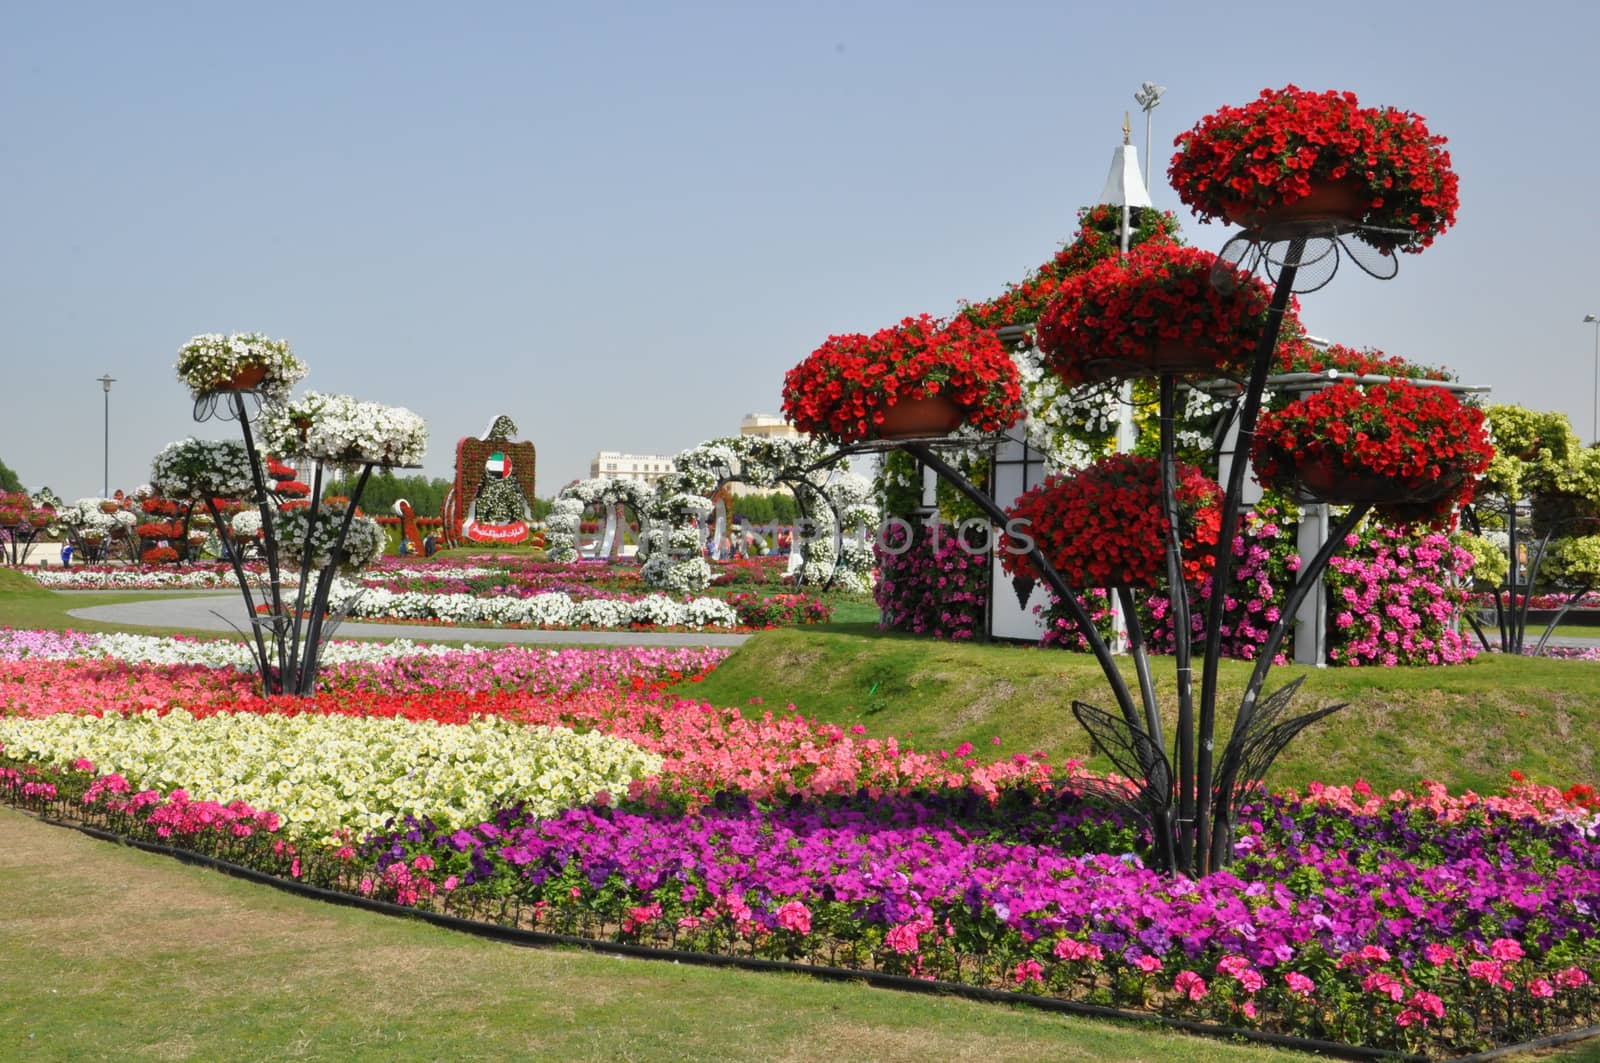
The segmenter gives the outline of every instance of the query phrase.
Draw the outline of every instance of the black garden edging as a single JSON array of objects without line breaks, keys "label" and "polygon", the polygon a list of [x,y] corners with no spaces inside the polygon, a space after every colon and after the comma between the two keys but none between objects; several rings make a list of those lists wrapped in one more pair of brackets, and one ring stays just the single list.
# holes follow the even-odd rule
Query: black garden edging
[{"label": "black garden edging", "polygon": [[741,970],[800,974],[827,980],[857,982],[881,988],[1016,1005],[1126,1023],[1156,1025],[1181,1032],[1223,1040],[1242,1040],[1350,1060],[1391,1060],[1403,1063],[1426,1063],[1434,1059],[1447,1059],[1454,1063],[1478,1063],[1600,1036],[1600,1026],[1591,1026],[1459,1057],[1434,1057],[1206,1023],[1065,1000],[871,971],[651,947],[509,927],[304,884],[194,851],[133,838],[83,824],[46,816],[9,806],[49,825],[75,830],[98,840],[121,844],[307,898],[386,915],[418,919],[443,928],[524,947],[571,946],[603,954]]}]

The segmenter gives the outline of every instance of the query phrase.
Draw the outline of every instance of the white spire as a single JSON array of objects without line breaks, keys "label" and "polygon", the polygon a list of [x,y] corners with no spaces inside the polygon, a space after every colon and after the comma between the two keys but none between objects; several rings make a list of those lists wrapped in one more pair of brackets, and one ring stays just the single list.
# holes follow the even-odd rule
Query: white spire
[{"label": "white spire", "polygon": [[1115,151],[1107,181],[1099,200],[1101,204],[1132,207],[1153,207],[1139,167],[1136,149],[1130,142],[1130,129],[1128,117],[1125,113],[1124,126],[1124,141]]}]

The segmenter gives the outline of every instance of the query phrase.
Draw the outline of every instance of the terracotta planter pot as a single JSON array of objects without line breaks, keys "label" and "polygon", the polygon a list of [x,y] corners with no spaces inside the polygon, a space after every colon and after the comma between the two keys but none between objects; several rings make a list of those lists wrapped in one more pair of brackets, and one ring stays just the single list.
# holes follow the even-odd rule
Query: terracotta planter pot
[{"label": "terracotta planter pot", "polygon": [[1446,475],[1416,484],[1410,484],[1361,469],[1351,469],[1326,457],[1307,460],[1296,467],[1296,476],[1305,493],[1322,502],[1340,505],[1364,503],[1432,503],[1456,490],[1461,482],[1461,475]]},{"label": "terracotta planter pot", "polygon": [[884,419],[877,427],[875,435],[880,439],[890,440],[920,438],[945,435],[960,425],[964,418],[963,410],[944,394],[927,398],[903,400],[884,410]]},{"label": "terracotta planter pot", "polygon": [[1152,344],[1147,355],[1138,359],[1090,359],[1077,364],[1076,368],[1086,383],[1093,383],[1151,377],[1167,372],[1188,375],[1217,375],[1225,359],[1214,350],[1177,340],[1157,339]]},{"label": "terracotta planter pot", "polygon": [[228,380],[219,385],[216,390],[223,391],[246,391],[256,389],[265,380],[267,373],[266,367],[261,365],[247,365],[242,367]]},{"label": "terracotta planter pot", "polygon": [[1270,233],[1287,227],[1292,229],[1311,223],[1330,223],[1346,229],[1361,223],[1366,214],[1369,197],[1358,182],[1351,179],[1314,183],[1308,195],[1288,204],[1263,207],[1252,204],[1230,204],[1224,207],[1226,217],[1233,224]]}]

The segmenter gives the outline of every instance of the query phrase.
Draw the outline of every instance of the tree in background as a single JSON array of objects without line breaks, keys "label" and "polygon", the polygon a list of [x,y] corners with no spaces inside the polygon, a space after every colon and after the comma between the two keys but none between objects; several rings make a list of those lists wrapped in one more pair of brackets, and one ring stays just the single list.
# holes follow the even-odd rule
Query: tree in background
[{"label": "tree in background", "polygon": [[[375,472],[369,480],[362,498],[362,508],[369,513],[388,514],[397,500],[403,498],[409,502],[418,517],[439,517],[444,497],[451,483],[443,478],[430,478],[420,475],[396,476],[391,472]],[[349,495],[353,484],[344,480],[335,480],[327,485],[325,493],[329,495]]]},{"label": "tree in background", "polygon": [[784,492],[767,492],[734,496],[731,503],[732,514],[745,520],[759,525],[776,524],[793,524],[800,518],[799,505],[792,495]]},{"label": "tree in background", "polygon": [[17,474],[0,460],[0,492],[24,492],[25,490]]}]

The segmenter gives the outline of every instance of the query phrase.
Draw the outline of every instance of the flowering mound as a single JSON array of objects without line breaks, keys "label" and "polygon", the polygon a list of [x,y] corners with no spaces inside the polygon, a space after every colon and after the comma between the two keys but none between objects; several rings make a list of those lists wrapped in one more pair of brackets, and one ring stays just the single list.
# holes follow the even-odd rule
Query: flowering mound
[{"label": "flowering mound", "polygon": [[1358,219],[1368,227],[1357,231],[1360,238],[1383,251],[1419,252],[1454,223],[1458,204],[1457,181],[1443,137],[1431,134],[1419,115],[1390,108],[1361,107],[1352,93],[1311,93],[1290,85],[1280,90],[1263,90],[1257,99],[1242,107],[1223,107],[1178,137],[1168,175],[1181,200],[1205,220],[1261,217],[1304,201],[1318,184],[1347,182],[1355,197]]},{"label": "flowering mound", "polygon": [[[1156,459],[1127,454],[1106,457],[1072,473],[1053,475],[1021,495],[1007,512],[1013,523],[1036,541],[1042,553],[1069,585],[1080,588],[1151,587],[1166,579],[1164,544],[1170,525],[1162,513],[1159,467]],[[1177,496],[1184,547],[1185,580],[1195,580],[1211,561],[1200,552],[1215,548],[1220,527],[1221,488],[1195,467],[1179,463]],[[1001,551],[1002,564],[1010,575],[1043,578],[1026,554],[1007,549]]]},{"label": "flowering mound", "polygon": [[1417,364],[1398,356],[1390,356],[1376,349],[1359,350],[1335,343],[1319,348],[1304,340],[1286,338],[1278,344],[1273,373],[1325,373],[1333,369],[1344,375],[1372,375],[1444,381],[1453,379],[1446,370]]},{"label": "flowering mound", "polygon": [[1059,292],[1039,320],[1038,342],[1048,365],[1069,386],[1097,380],[1150,375],[1162,369],[1238,375],[1243,372],[1260,338],[1271,296],[1263,281],[1241,274],[1228,292],[1221,291],[1210,279],[1218,258],[1208,251],[1155,240],[1062,281]]},{"label": "flowering mound", "polygon": [[[659,651],[463,653],[374,660],[312,698],[230,696],[230,670],[83,659],[102,636],[4,633],[6,704],[0,708],[0,799],[59,818],[218,857],[282,879],[485,922],[616,942],[903,975],[1381,1049],[1451,1056],[1591,1024],[1600,1018],[1594,913],[1600,910],[1600,800],[1589,785],[1562,791],[1516,778],[1503,795],[1451,794],[1435,783],[1381,797],[1362,784],[1256,797],[1241,809],[1232,868],[1197,879],[1160,875],[1142,864],[1152,842],[1135,821],[1079,792],[1118,784],[1024,755],[984,764],[969,746],[933,754],[791,714],[751,714],[663,696],[662,683],[703,670],[714,658]],[[123,704],[143,681],[147,703]]]},{"label": "flowering mound", "polygon": [[783,414],[798,430],[849,443],[876,437],[888,409],[905,402],[943,395],[960,407],[962,421],[989,433],[1007,428],[1022,415],[1021,394],[1015,365],[995,334],[960,318],[945,324],[923,314],[872,334],[835,335],[785,375]]},{"label": "flowering mound", "polygon": [[1301,487],[1325,501],[1341,504],[1375,502],[1380,515],[1393,521],[1441,520],[1474,495],[1474,477],[1486,470],[1495,453],[1488,440],[1482,411],[1465,405],[1443,388],[1397,380],[1368,387],[1343,381],[1261,415],[1252,454],[1256,476],[1264,486],[1287,490]]}]

